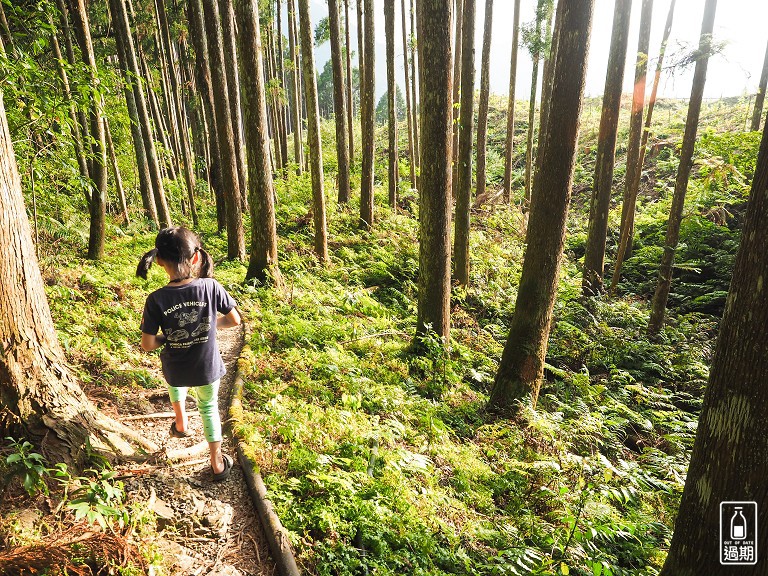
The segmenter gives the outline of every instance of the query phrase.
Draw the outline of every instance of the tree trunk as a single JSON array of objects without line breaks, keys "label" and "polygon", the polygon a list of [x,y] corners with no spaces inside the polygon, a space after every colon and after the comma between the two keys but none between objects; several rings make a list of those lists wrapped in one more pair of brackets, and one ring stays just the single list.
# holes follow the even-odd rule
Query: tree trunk
[{"label": "tree trunk", "polygon": [[258,5],[257,0],[237,0],[237,19],[239,30],[238,38],[241,76],[243,83],[241,87],[244,105],[246,146],[249,172],[248,179],[251,215],[251,253],[246,279],[255,278],[262,282],[279,277],[273,179],[269,161],[266,102]]},{"label": "tree trunk", "polygon": [[489,400],[489,409],[506,414],[515,412],[517,401],[529,395],[535,407],[543,375],[544,363],[564,246],[566,222],[576,155],[579,122],[585,78],[594,0],[561,0],[558,5],[556,29],[560,34],[559,46],[554,60],[554,79],[549,121],[537,158],[537,176],[533,193],[526,241],[527,245],[515,308],[508,337]]},{"label": "tree trunk", "polygon": [[245,164],[242,129],[242,109],[240,101],[240,79],[237,65],[236,36],[232,0],[219,0],[219,7],[222,25],[222,45],[224,56],[224,68],[226,72],[228,96],[233,134],[237,175],[239,184],[238,189],[239,194],[240,210],[244,211],[248,210]]},{"label": "tree trunk", "polygon": [[464,0],[455,0],[455,31],[454,46],[453,69],[453,135],[452,146],[453,156],[452,179],[452,201],[456,196],[459,186],[458,182],[459,172],[459,140],[460,126],[461,70],[463,54],[463,28]]},{"label": "tree trunk", "polygon": [[350,168],[354,163],[355,156],[354,151],[354,133],[353,124],[354,114],[353,110],[354,106],[353,93],[353,79],[351,63],[351,46],[350,23],[349,0],[344,0],[345,20],[345,50],[346,72],[346,79],[347,121],[348,138],[349,156],[349,162]]},{"label": "tree trunk", "polygon": [[227,78],[233,78],[227,74],[225,60],[222,21],[217,0],[203,0],[206,36],[208,46],[214,102],[215,125],[217,130],[221,163],[221,178],[226,210],[228,259],[243,259],[245,255],[244,233],[241,212],[241,200],[240,181],[238,175],[237,150],[234,138],[233,121],[229,99]]},{"label": "tree trunk", "polygon": [[176,130],[183,161],[183,170],[188,196],[189,205],[194,227],[198,228],[198,218],[195,204],[194,193],[196,185],[194,171],[194,166],[189,141],[189,134],[183,109],[176,67],[174,60],[167,16],[165,11],[164,0],[155,0],[155,4],[161,33],[161,43],[167,55],[168,72],[171,86],[171,94],[176,116]]},{"label": "tree trunk", "polygon": [[766,89],[768,86],[768,44],[767,46],[764,61],[759,83],[758,91],[755,98],[755,104],[751,124],[751,131],[755,131],[759,130],[762,116],[763,105],[765,97]]},{"label": "tree trunk", "polygon": [[421,66],[430,73],[423,75],[421,94],[422,149],[419,203],[419,261],[417,337],[432,330],[447,342],[450,336],[450,237],[451,203],[450,199],[451,177],[452,120],[451,9],[452,2],[441,0],[420,0],[419,35],[421,46]]},{"label": "tree trunk", "polygon": [[718,534],[721,526],[720,501],[756,501],[758,515],[757,554],[765,555],[768,544],[768,532],[764,528],[768,519],[768,504],[764,484],[768,453],[765,431],[768,405],[768,388],[763,385],[768,368],[768,308],[765,304],[765,280],[768,276],[768,228],[764,225],[768,218],[768,125],[764,130],[743,231],[715,350],[686,481],[669,551],[661,576],[696,576],[704,574],[759,576],[765,573],[765,559],[755,556],[756,565],[729,568],[720,564],[722,546],[718,546]]},{"label": "tree trunk", "polygon": [[154,140],[152,136],[151,127],[144,90],[140,82],[141,77],[129,25],[128,16],[124,0],[110,0],[110,7],[116,34],[120,35],[128,69],[132,77],[131,81],[145,153],[147,160],[157,214],[160,226],[167,227],[171,225],[171,218],[165,196]]},{"label": "tree trunk", "polygon": [[209,123],[209,159],[208,172],[209,184],[214,195],[216,207],[217,229],[220,233],[226,228],[226,202],[224,198],[223,185],[221,178],[221,164],[220,149],[214,109],[214,96],[211,82],[210,63],[206,29],[203,8],[201,0],[189,0],[187,8],[190,35],[195,52],[195,65],[197,81],[203,104],[204,113]]},{"label": "tree trunk", "polygon": [[362,129],[362,122],[363,94],[365,83],[365,62],[364,53],[365,49],[364,34],[364,28],[365,24],[363,16],[363,12],[364,0],[355,0],[356,4],[357,26],[358,65],[359,75],[359,92],[360,108],[359,112],[361,121],[361,131]]},{"label": "tree trunk", "polygon": [[666,307],[672,279],[672,267],[679,236],[687,187],[693,163],[693,156],[707,70],[709,56],[712,44],[712,34],[717,1],[713,0],[706,0],[698,53],[701,55],[696,63],[692,88],[675,187],[655,293],[652,301],[648,332],[652,335],[657,334],[663,325]]},{"label": "tree trunk", "polygon": [[[528,126],[525,171],[525,192],[523,209],[527,212],[531,198],[531,192],[533,169],[533,151],[535,127],[535,118],[536,100],[540,55],[539,50],[533,50],[531,54],[533,65],[529,105]],[[536,20],[535,37],[537,40],[541,38],[541,28],[544,15],[545,5],[546,0],[538,0],[536,12]]]},{"label": "tree trunk", "polygon": [[392,209],[396,210],[398,197],[399,175],[396,95],[395,68],[395,0],[384,0],[386,52],[388,107],[388,182],[389,202]]},{"label": "tree trunk", "polygon": [[[417,73],[417,51],[415,47],[418,42],[415,23],[415,3],[419,0],[410,0],[410,25],[411,31],[410,54],[411,80],[411,87],[413,107],[413,119],[414,141],[415,156],[418,162],[420,162],[421,156],[420,133],[420,101],[417,86],[419,85],[420,79]],[[417,188],[419,185],[419,178],[417,175]],[[419,171],[419,164],[417,167],[417,174]]]},{"label": "tree trunk", "polygon": [[630,250],[634,231],[634,221],[637,192],[633,190],[635,175],[640,173],[642,167],[638,165],[640,154],[640,145],[642,134],[643,113],[651,23],[652,18],[653,0],[643,0],[642,6],[639,39],[636,65],[632,109],[626,159],[625,189],[623,200],[619,242],[611,285],[613,291],[619,280],[623,263]]},{"label": "tree trunk", "polygon": [[456,203],[454,250],[454,277],[463,287],[469,284],[470,263],[469,252],[470,212],[472,180],[472,152],[474,109],[475,45],[476,0],[463,0],[461,84],[460,92],[461,96],[459,127],[459,143],[457,188],[453,193]]},{"label": "tree trunk", "polygon": [[542,70],[542,92],[541,97],[539,134],[546,134],[546,126],[548,119],[549,109],[549,105],[551,101],[551,95],[554,69],[552,63],[556,56],[558,33],[557,29],[553,32],[552,28],[553,10],[550,8],[546,26],[546,36],[544,44],[544,54]]},{"label": "tree trunk", "polygon": [[492,30],[493,8],[493,0],[486,0],[485,11],[484,34],[481,67],[481,81],[479,103],[477,134],[476,194],[479,198],[486,191],[486,171],[488,115],[490,91],[490,53]]},{"label": "tree trunk", "polygon": [[410,77],[408,51],[408,41],[406,11],[406,7],[405,0],[401,0],[401,11],[404,65],[405,85],[406,112],[407,117],[409,156],[409,166],[411,189],[416,189],[416,162],[414,140],[414,123],[413,108],[410,87]]},{"label": "tree trunk", "polygon": [[116,190],[118,197],[122,214],[126,224],[130,224],[130,220],[123,183],[119,169],[109,126],[108,118],[104,117],[104,127],[111,167],[115,181],[116,186]]},{"label": "tree trunk", "polygon": [[89,93],[90,123],[90,130],[93,141],[91,152],[93,156],[90,173],[93,184],[90,207],[90,225],[88,251],[88,259],[102,259],[104,251],[106,215],[107,160],[106,155],[106,144],[103,121],[103,103],[101,95],[96,90],[99,84],[98,71],[92,43],[90,28],[87,11],[84,0],[71,0],[75,34],[81,49],[83,60],[88,70],[90,83],[93,91]]},{"label": "tree trunk", "polygon": [[519,36],[520,0],[515,0],[513,22],[512,51],[511,50],[510,73],[507,118],[507,125],[505,149],[505,168],[503,188],[504,199],[506,203],[510,203],[511,199],[512,179],[512,170],[514,145],[515,100]]},{"label": "tree trunk", "polygon": [[172,144],[169,135],[170,130],[166,122],[166,117],[163,113],[159,98],[157,92],[153,86],[153,78],[145,57],[139,43],[138,56],[146,88],[146,97],[149,103],[150,111],[153,122],[154,132],[153,141],[159,142],[162,146],[161,151],[164,155],[158,160],[162,175],[163,173],[167,174],[170,179],[177,180],[176,161]]},{"label": "tree trunk", "polygon": [[593,189],[591,200],[589,223],[582,283],[582,289],[585,296],[595,295],[602,292],[605,250],[615,158],[615,151],[625,65],[627,50],[632,0],[617,0],[614,7],[613,29],[605,85],[599,134]]},{"label": "tree trunk", "polygon": [[357,0],[364,3],[364,71],[361,97],[362,127],[362,172],[360,214],[360,226],[365,229],[369,229],[373,226],[374,210],[374,159],[375,137],[375,56],[374,31],[374,0]]},{"label": "tree trunk", "polygon": [[292,61],[291,84],[291,88],[293,101],[291,109],[293,129],[294,155],[297,166],[297,174],[301,175],[303,168],[302,118],[301,109],[301,94],[299,70],[300,70],[297,40],[295,5],[295,0],[289,0],[289,49]]},{"label": "tree trunk", "polygon": [[349,148],[347,139],[348,133],[346,124],[347,118],[347,107],[343,57],[341,46],[341,35],[337,0],[329,0],[329,21],[332,63],[333,81],[334,113],[336,133],[336,147],[338,163],[338,203],[346,203],[350,196],[350,167]]},{"label": "tree trunk", "polygon": [[284,53],[282,29],[282,4],[281,0],[277,0],[277,18],[276,23],[277,47],[277,66],[280,83],[281,93],[281,97],[279,109],[280,123],[280,141],[281,151],[286,167],[289,161],[288,158],[287,113],[285,101],[286,87],[286,82],[284,68]]},{"label": "tree trunk", "polygon": [[322,263],[328,262],[326,218],[324,192],[322,153],[320,134],[318,99],[315,71],[315,64],[313,44],[313,30],[309,10],[309,0],[299,0],[299,27],[302,57],[303,80],[308,113],[308,144],[310,155],[310,166],[313,194],[313,203],[312,207],[315,230],[314,246],[316,254]]},{"label": "tree trunk", "polygon": [[[45,442],[51,461],[72,460],[82,462],[86,452],[86,442],[98,452],[116,449],[127,453],[133,450],[113,432],[125,432],[125,427],[101,415],[84,394],[68,370],[65,356],[57,338],[36,256],[1,95],[0,96],[0,307],[4,312],[0,317],[0,340],[3,344],[3,353],[0,357],[0,428],[4,434],[22,435]],[[159,448],[148,441],[142,441],[143,448],[153,452]]]}]

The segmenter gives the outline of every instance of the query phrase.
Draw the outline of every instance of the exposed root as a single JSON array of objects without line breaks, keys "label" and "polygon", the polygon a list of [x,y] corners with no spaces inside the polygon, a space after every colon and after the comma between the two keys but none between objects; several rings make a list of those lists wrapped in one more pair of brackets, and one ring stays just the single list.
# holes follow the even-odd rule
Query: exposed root
[{"label": "exposed root", "polygon": [[29,576],[41,574],[58,575],[94,576],[102,574],[111,574],[114,567],[126,567],[131,565],[146,572],[147,565],[137,547],[118,534],[107,534],[93,530],[91,525],[80,523],[61,533],[53,535],[35,544],[16,548],[0,554],[0,575]]}]

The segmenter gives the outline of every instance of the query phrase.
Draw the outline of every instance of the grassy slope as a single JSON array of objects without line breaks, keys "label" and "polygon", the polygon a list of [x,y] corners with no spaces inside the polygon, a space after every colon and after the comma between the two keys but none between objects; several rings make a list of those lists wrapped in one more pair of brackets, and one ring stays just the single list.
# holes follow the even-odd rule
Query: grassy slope
[{"label": "grassy slope", "polygon": [[[587,309],[579,300],[579,260],[583,252],[586,195],[594,159],[594,130],[600,115],[587,109],[565,264],[548,358],[549,368],[538,409],[526,408],[526,422],[491,421],[481,413],[513,310],[524,247],[517,210],[501,208],[476,215],[472,246],[472,289],[455,292],[451,346],[429,338],[427,357],[415,358],[408,351],[414,322],[417,264],[416,219],[378,206],[379,221],[370,235],[356,230],[356,204],[344,211],[329,202],[332,265],[319,269],[311,256],[311,232],[305,219],[309,198],[309,180],[292,178],[278,190],[280,258],[287,289],[280,294],[258,286],[240,286],[245,267],[234,263],[220,263],[215,274],[236,295],[251,326],[247,396],[250,410],[243,432],[265,476],[280,515],[290,531],[302,562],[311,573],[513,574],[518,573],[655,574],[662,563],[682,483],[716,325],[717,299],[705,296],[726,290],[730,261],[736,245],[738,216],[757,139],[711,136],[706,148],[715,159],[701,169],[692,189],[681,261],[691,263],[673,302],[678,308],[660,344],[643,338],[648,309],[643,299],[651,286],[675,162],[668,150],[657,157],[638,221],[639,246],[627,264],[626,298],[596,300]],[[136,347],[141,307],[146,293],[163,282],[157,270],[146,283],[133,278],[134,265],[153,239],[141,226],[110,226],[107,260],[90,264],[77,256],[87,229],[74,192],[40,197],[42,263],[59,335],[87,384],[118,398],[127,386],[160,386],[145,369],[152,361]],[[224,239],[204,226],[203,239],[219,260],[225,252]],[[669,108],[669,137],[679,134],[681,109]],[[497,146],[504,122],[492,120],[491,142]],[[332,127],[323,128],[330,168]],[[727,107],[715,120],[740,116]],[[208,206],[203,222],[214,222]]]}]

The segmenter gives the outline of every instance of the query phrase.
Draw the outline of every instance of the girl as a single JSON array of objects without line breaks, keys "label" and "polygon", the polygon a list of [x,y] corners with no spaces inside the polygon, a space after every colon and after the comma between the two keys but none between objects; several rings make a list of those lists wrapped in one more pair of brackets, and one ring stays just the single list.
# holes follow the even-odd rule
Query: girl
[{"label": "girl", "polygon": [[156,262],[169,276],[168,284],[150,294],[145,304],[141,326],[142,334],[141,345],[144,350],[151,351],[165,345],[160,355],[163,373],[169,387],[169,395],[176,417],[169,430],[172,436],[180,438],[189,436],[185,402],[188,387],[195,387],[206,440],[209,444],[211,467],[214,481],[223,481],[229,476],[234,459],[221,451],[222,432],[217,400],[220,378],[227,372],[218,350],[215,330],[239,325],[241,320],[233,299],[219,283],[211,277],[213,266],[211,257],[201,246],[200,240],[195,233],[183,227],[176,226],[161,230],[156,237],[155,248],[144,255],[137,268],[136,275],[145,279],[152,262]]}]

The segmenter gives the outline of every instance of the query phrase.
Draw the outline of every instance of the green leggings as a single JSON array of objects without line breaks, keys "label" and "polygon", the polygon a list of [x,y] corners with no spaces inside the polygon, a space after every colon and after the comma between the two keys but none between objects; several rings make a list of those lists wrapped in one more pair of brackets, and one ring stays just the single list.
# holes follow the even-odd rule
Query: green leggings
[{"label": "green leggings", "polygon": [[183,403],[189,390],[191,394],[197,398],[198,409],[202,420],[205,437],[208,442],[218,442],[222,440],[222,433],[220,417],[218,407],[218,392],[220,381],[216,380],[210,384],[188,388],[182,387],[169,386],[169,396],[172,403],[179,402]]}]

